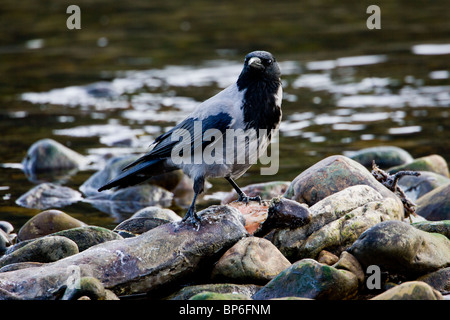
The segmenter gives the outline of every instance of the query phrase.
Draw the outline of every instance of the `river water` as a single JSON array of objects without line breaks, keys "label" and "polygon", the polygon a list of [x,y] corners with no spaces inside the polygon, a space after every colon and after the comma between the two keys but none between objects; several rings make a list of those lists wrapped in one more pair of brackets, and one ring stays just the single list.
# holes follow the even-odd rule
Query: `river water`
[{"label": "river water", "polygon": [[[349,155],[353,151],[372,146],[391,145],[403,148],[416,157],[439,153],[449,162],[450,107],[450,13],[447,1],[377,1],[381,11],[380,29],[368,29],[366,8],[373,3],[366,1],[261,1],[256,2],[224,1],[136,1],[130,2],[76,1],[81,10],[81,29],[69,30],[66,26],[68,1],[15,1],[5,0],[0,11],[0,126],[0,220],[10,221],[17,229],[40,210],[18,206],[14,201],[37,184],[24,175],[20,164],[30,146],[39,139],[51,138],[90,158],[94,165],[69,177],[63,184],[76,189],[104,164],[104,156],[143,153],[153,139],[181,120],[199,103],[235,81],[240,72],[245,54],[254,50],[271,51],[279,61],[283,77],[283,120],[278,138],[279,152],[279,167],[276,175],[261,175],[257,164],[237,181],[242,186],[252,183],[279,180],[290,180],[317,161],[334,154]],[[60,209],[87,223],[114,228],[118,218],[82,202]],[[214,196],[231,189],[224,179],[211,179],[210,203],[217,203]]]}]

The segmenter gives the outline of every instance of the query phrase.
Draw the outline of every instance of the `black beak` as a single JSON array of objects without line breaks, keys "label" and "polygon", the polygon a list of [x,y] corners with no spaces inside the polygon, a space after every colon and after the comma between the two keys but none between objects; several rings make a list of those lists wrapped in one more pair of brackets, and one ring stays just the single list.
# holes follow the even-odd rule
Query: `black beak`
[{"label": "black beak", "polygon": [[261,59],[257,57],[251,57],[248,62],[248,66],[256,69],[260,70],[264,69],[264,65],[262,63]]}]

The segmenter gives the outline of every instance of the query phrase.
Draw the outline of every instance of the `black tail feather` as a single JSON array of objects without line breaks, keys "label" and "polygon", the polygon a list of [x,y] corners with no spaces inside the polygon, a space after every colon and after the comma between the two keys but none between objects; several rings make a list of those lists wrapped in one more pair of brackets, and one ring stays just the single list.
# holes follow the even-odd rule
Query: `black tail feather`
[{"label": "black tail feather", "polygon": [[116,177],[103,186],[98,189],[99,192],[116,187],[122,188],[138,184],[152,177],[157,175],[175,170],[176,168],[167,166],[165,159],[153,159],[144,162],[136,163],[132,166],[128,165],[124,171]]}]

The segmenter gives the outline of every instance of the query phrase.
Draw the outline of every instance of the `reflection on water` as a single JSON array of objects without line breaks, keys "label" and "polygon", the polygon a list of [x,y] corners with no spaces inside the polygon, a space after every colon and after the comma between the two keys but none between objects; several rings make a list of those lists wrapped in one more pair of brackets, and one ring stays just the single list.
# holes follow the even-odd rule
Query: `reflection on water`
[{"label": "reflection on water", "polygon": [[[4,13],[0,13],[0,27],[10,30],[0,35],[0,72],[5,75],[0,80],[0,123],[2,127],[0,182],[0,220],[7,220],[18,226],[37,211],[17,207],[15,200],[34,186],[22,172],[19,165],[29,146],[40,138],[52,138],[88,157],[92,164],[89,168],[69,176],[63,183],[76,189],[111,156],[145,152],[152,140],[182,119],[199,103],[234,82],[240,73],[245,53],[257,49],[269,50],[278,58],[283,75],[283,121],[280,127],[280,169],[276,176],[260,176],[258,167],[254,166],[239,181],[240,185],[273,180],[291,180],[304,169],[327,156],[379,145],[394,145],[404,148],[416,157],[437,153],[449,161],[450,97],[450,33],[448,10],[441,10],[444,1],[427,2],[425,10],[422,3],[380,2],[383,29],[369,32],[365,26],[365,2],[345,3],[304,1],[289,3],[264,1],[242,8],[242,2],[216,3],[201,2],[182,6],[178,2],[140,1],[125,4],[100,1],[79,3],[84,21],[81,31],[68,32],[58,26],[65,25],[64,3],[56,2],[49,8],[27,1],[35,10],[27,13],[6,0]],[[87,223],[108,226],[116,224],[110,217],[85,203],[79,203],[63,209]],[[213,181],[209,194],[219,194],[230,187],[219,179]],[[33,19],[33,14],[39,14],[42,19]]]},{"label": "reflection on water", "polygon": [[[111,147],[115,142],[128,139],[132,142],[137,142],[136,138],[144,134],[156,136],[162,133],[165,127],[182,120],[200,101],[177,95],[177,89],[185,87],[217,87],[221,90],[237,79],[242,64],[234,61],[207,61],[202,67],[184,66],[171,66],[158,70],[125,72],[123,76],[111,81],[51,90],[47,92],[21,94],[21,99],[36,104],[53,104],[92,109],[98,111],[116,109],[125,109],[121,114],[121,119],[144,125],[148,121],[159,123],[160,127],[154,125],[137,128],[121,124],[119,119],[110,119],[107,124],[83,126],[54,130],[52,134],[76,137],[100,137],[100,142]],[[366,129],[365,122],[376,122],[390,119],[401,125],[407,115],[406,111],[374,112],[365,112],[368,107],[395,109],[450,106],[450,85],[423,86],[424,80],[408,76],[403,86],[399,87],[399,79],[390,78],[370,77],[354,82],[355,77],[342,78],[333,75],[332,70],[352,67],[352,73],[358,73],[363,66],[384,63],[388,59],[386,55],[372,55],[338,58],[334,60],[306,62],[306,71],[299,74],[302,69],[297,61],[280,61],[280,67],[285,77],[293,77],[293,81],[284,81],[285,103],[293,103],[301,100],[301,89],[306,88],[313,92],[322,92],[312,100],[317,105],[321,104],[320,94],[332,94],[334,106],[330,113],[322,113],[309,111],[301,113],[297,112],[289,113],[289,109],[280,128],[281,133],[291,137],[302,134],[310,126],[331,124],[333,130],[362,131]],[[407,134],[421,131],[421,126],[388,127],[387,134]],[[318,136],[310,136],[316,143]],[[164,92],[155,91],[161,88],[165,88]],[[439,49],[433,54],[443,51]],[[441,75],[438,79],[446,79]],[[68,121],[63,117],[62,122]]]}]

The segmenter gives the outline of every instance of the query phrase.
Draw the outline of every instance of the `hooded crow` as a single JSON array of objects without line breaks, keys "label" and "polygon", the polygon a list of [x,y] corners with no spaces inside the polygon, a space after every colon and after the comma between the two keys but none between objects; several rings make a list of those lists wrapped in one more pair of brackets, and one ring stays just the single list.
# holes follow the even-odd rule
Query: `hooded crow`
[{"label": "hooded crow", "polygon": [[242,71],[236,82],[197,106],[187,118],[167,132],[159,136],[150,147],[150,151],[124,168],[122,173],[98,190],[101,191],[115,187],[122,188],[140,183],[153,176],[180,169],[193,180],[194,198],[183,220],[188,220],[195,224],[199,221],[196,211],[196,200],[198,195],[204,191],[205,178],[225,178],[238,193],[239,201],[262,200],[258,197],[248,197],[234,181],[245,173],[257,160],[269,145],[273,130],[278,129],[281,119],[282,89],[279,66],[272,54],[265,51],[255,51],[246,55]]}]

